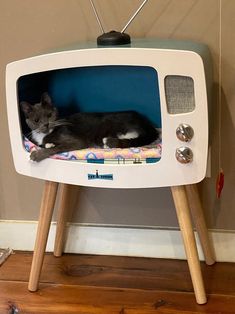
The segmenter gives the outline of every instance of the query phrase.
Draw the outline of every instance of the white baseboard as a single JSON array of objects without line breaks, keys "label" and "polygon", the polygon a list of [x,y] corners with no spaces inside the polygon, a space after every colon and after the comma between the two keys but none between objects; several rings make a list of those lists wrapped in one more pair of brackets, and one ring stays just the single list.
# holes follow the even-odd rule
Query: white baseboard
[{"label": "white baseboard", "polygon": [[[165,258],[185,259],[185,255],[180,232],[179,230],[173,229],[128,227],[122,226],[104,226],[82,225],[73,223],[68,225],[68,236],[65,248],[65,252],[73,253],[107,255],[132,256],[144,257]],[[36,234],[37,222],[33,221],[0,221],[0,248],[10,247],[14,250],[21,250],[32,251],[34,247],[35,236]],[[235,233],[222,230],[211,230],[209,233],[215,249],[216,257],[217,261],[235,262]],[[56,223],[52,223],[47,247],[47,251],[53,251],[53,243],[55,235]],[[203,260],[201,248],[197,239],[200,259]]]}]

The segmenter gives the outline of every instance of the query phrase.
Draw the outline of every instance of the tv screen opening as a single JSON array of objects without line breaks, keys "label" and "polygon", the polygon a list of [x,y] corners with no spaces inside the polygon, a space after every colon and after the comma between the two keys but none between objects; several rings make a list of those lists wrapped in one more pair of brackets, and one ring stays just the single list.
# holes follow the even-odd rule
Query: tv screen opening
[{"label": "tv screen opening", "polygon": [[[22,76],[18,79],[17,86],[19,103],[22,101],[26,101],[32,104],[39,102],[42,94],[48,92],[58,110],[60,118],[79,112],[108,112],[127,111],[134,110],[147,117],[157,129],[161,130],[161,115],[158,76],[157,69],[147,66],[108,65],[106,66],[88,66],[60,69],[30,74]],[[22,137],[27,138],[27,135],[30,131],[26,125],[24,116],[21,112],[21,121]],[[160,156],[151,158],[151,153],[147,163],[156,162],[160,160]],[[129,162],[127,157],[125,161],[122,157],[115,156],[119,163]],[[99,162],[91,153],[90,158],[86,158],[90,162]],[[136,163],[142,158],[134,158],[131,162]],[[24,143],[25,148],[29,149],[29,143]],[[113,158],[109,158],[111,163]]]}]

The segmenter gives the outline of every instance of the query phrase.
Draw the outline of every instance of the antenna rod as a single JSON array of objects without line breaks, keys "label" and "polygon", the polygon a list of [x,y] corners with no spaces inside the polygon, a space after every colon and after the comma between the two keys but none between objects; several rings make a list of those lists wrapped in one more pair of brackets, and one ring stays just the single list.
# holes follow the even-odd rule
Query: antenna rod
[{"label": "antenna rod", "polygon": [[121,33],[125,33],[124,32],[135,18],[142,9],[145,4],[146,4],[148,0],[144,0],[140,6],[134,14],[127,23],[122,30]]},{"label": "antenna rod", "polygon": [[104,29],[101,22],[98,14],[94,4],[93,1],[94,0],[90,0],[91,5],[95,15],[96,19],[103,34],[105,33]]}]

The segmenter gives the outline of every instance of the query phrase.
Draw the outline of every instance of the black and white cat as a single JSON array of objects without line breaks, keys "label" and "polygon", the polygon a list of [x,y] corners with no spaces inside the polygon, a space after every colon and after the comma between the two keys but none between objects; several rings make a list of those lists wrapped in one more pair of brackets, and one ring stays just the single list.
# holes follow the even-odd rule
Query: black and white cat
[{"label": "black and white cat", "polygon": [[82,149],[90,147],[111,148],[119,148],[136,147],[148,145],[155,141],[159,136],[158,132],[147,118],[140,114],[134,111],[127,111],[108,113],[77,113],[64,119],[58,119],[58,114],[57,110],[48,94],[44,93],[41,98],[41,102],[34,105],[24,102],[20,103],[21,108],[24,113],[28,127],[31,129],[30,138],[36,144],[42,148],[31,153],[30,159],[38,162],[54,154],[69,151]]}]

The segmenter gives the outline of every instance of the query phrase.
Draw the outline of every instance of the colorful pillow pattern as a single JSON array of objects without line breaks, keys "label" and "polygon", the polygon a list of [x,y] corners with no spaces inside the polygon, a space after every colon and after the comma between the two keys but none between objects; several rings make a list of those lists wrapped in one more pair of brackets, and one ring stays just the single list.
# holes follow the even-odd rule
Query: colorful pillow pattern
[{"label": "colorful pillow pattern", "polygon": [[[95,163],[119,163],[123,164],[128,163],[140,163],[144,162],[151,163],[159,161],[161,157],[162,147],[161,142],[157,142],[148,146],[120,149],[121,148],[110,149],[92,148],[84,149],[56,154],[49,158],[64,160],[70,160],[86,162]],[[29,152],[36,150],[40,148],[33,143],[28,139],[24,137],[23,141],[25,149]]]}]

